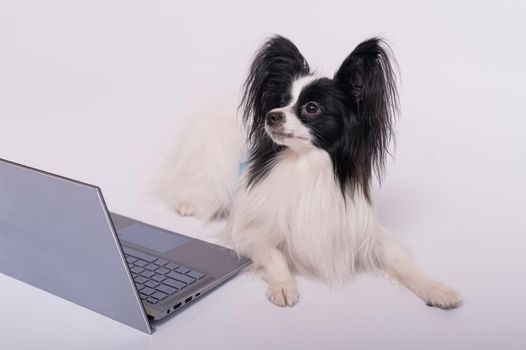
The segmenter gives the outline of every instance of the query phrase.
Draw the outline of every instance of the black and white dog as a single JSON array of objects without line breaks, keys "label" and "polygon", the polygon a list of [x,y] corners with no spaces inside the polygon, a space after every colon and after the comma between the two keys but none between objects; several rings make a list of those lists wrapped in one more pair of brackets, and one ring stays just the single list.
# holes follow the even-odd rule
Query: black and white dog
[{"label": "black and white dog", "polygon": [[[268,284],[267,297],[278,306],[292,306],[298,302],[299,296],[294,277],[295,273],[314,275],[328,282],[344,282],[359,270],[385,273],[404,284],[428,305],[447,309],[459,306],[461,301],[457,293],[422,273],[399,244],[378,221],[371,203],[370,183],[374,174],[381,177],[393,130],[392,126],[398,103],[395,73],[390,49],[381,39],[373,38],[359,44],[345,60],[332,78],[322,77],[312,74],[308,64],[294,44],[284,37],[274,36],[264,43],[256,55],[245,84],[242,105],[244,128],[233,118],[209,116],[192,124],[182,137],[175,157],[162,182],[163,195],[180,215],[195,215],[204,219],[221,216],[228,218],[224,233],[236,251],[251,258],[254,264],[261,269]],[[239,165],[243,158],[248,169],[240,175]]]}]

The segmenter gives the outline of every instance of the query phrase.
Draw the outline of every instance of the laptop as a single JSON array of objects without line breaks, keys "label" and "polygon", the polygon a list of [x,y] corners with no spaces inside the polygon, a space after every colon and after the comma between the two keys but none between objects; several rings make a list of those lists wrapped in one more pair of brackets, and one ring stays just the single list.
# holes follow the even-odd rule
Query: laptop
[{"label": "laptop", "polygon": [[0,272],[152,335],[156,322],[200,299],[215,288],[234,276],[251,262],[229,249],[157,227],[108,211],[99,187],[91,185],[6,160],[0,159]]}]

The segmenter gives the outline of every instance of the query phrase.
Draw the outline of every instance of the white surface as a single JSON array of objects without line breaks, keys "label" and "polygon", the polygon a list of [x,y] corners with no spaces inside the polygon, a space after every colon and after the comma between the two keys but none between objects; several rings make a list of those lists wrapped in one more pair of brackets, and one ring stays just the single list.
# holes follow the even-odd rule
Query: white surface
[{"label": "white surface", "polygon": [[315,4],[266,1],[253,5],[246,2],[173,2],[99,1],[95,2],[0,1],[0,156],[101,186],[111,210],[201,238],[213,232],[217,227],[203,227],[192,219],[180,219],[151,199],[151,182],[185,118],[219,100],[234,110],[240,87],[255,49],[267,34],[280,33],[294,40],[311,64],[329,75],[360,40],[379,33],[391,41],[404,77],[401,98],[403,115],[398,124],[398,144],[395,161],[390,163],[385,183],[375,197],[381,220],[405,242],[425,271],[458,289],[465,296],[465,306],[449,312],[428,308],[407,290],[365,275],[344,287],[330,287],[300,278],[301,303],[291,309],[279,309],[265,300],[263,282],[245,274],[159,327],[150,337],[0,274],[0,349],[118,349],[204,348],[317,349],[361,348],[376,349],[524,349],[526,345],[526,244],[524,218],[526,138],[523,100],[526,56],[524,2],[501,1],[492,5],[481,2],[422,3],[360,1],[337,5],[325,1]]}]

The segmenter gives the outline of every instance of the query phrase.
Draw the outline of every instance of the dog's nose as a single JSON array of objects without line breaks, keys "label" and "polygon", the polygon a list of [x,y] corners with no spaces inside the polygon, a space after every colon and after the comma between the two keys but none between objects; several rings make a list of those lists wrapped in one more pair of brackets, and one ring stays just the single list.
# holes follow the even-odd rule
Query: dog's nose
[{"label": "dog's nose", "polygon": [[266,119],[267,123],[269,126],[273,126],[282,122],[283,122],[285,116],[283,112],[279,111],[271,111],[266,115]]}]

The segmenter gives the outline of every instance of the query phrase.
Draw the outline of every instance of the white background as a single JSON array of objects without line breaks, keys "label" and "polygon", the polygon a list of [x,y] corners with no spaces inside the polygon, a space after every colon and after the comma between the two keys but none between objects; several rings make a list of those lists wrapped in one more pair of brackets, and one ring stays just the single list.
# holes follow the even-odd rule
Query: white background
[{"label": "white background", "polygon": [[397,125],[398,142],[394,160],[389,163],[386,181],[375,196],[380,219],[405,242],[424,271],[458,289],[466,299],[462,309],[446,311],[428,308],[408,291],[379,279],[364,275],[344,287],[328,287],[316,281],[299,278],[301,301],[295,308],[279,309],[264,299],[265,283],[249,275],[241,276],[159,327],[151,337],[0,274],[0,349],[62,348],[91,349],[141,348],[338,349],[520,349],[526,348],[526,248],[525,215],[526,141],[524,104],[526,71],[525,6],[523,1],[467,2],[380,1],[295,3],[268,0],[259,2],[195,1],[0,1],[0,157],[34,166],[101,186],[111,210],[196,237],[209,237],[218,227],[203,227],[196,220],[179,218],[152,198],[152,181],[185,121],[203,111],[214,112],[219,104],[234,113],[242,83],[255,50],[266,36],[277,32],[292,39],[317,71],[330,75],[360,41],[377,34],[390,40],[402,72],[401,96],[402,116]]}]

